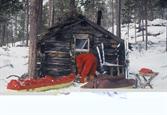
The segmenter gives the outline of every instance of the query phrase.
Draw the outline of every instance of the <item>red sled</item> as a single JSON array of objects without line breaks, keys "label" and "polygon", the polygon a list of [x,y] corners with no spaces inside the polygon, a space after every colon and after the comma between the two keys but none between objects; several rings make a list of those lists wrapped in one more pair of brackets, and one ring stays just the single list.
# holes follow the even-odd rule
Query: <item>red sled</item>
[{"label": "red sled", "polygon": [[52,89],[57,89],[69,86],[72,84],[75,79],[75,75],[73,74],[71,74],[67,76],[63,76],[56,78],[55,78],[51,76],[46,75],[45,77],[38,79],[33,79],[33,78],[22,80],[11,80],[7,85],[7,89],[11,90],[20,91],[46,91]]}]

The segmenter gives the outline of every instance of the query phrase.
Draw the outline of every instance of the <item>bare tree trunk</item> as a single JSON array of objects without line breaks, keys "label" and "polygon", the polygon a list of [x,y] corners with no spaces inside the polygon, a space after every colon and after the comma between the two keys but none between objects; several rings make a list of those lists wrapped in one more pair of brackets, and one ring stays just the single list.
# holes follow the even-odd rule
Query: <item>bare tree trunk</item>
[{"label": "bare tree trunk", "polygon": [[161,8],[161,18],[164,19],[164,8]]},{"label": "bare tree trunk", "polygon": [[115,17],[114,10],[114,0],[112,0],[112,33],[114,33],[114,21]]},{"label": "bare tree trunk", "polygon": [[30,29],[29,38],[30,42],[29,49],[29,62],[28,69],[29,77],[35,77],[36,73],[36,63],[37,47],[37,41],[38,37],[37,39],[38,30],[39,18],[38,19],[39,15],[39,5],[38,7],[40,0],[31,0],[30,3]]},{"label": "bare tree trunk", "polygon": [[146,0],[145,7],[145,34],[146,38],[145,36],[146,40],[146,51],[148,48],[148,37],[147,32],[148,34],[147,30],[148,32],[147,28],[148,30],[147,25],[148,20],[147,22],[148,18],[147,20],[148,17],[147,14],[148,16],[148,7],[147,9],[148,5],[148,0]]},{"label": "bare tree trunk", "polygon": [[[6,29],[6,33],[5,32],[6,38],[6,43],[5,41],[6,46],[10,46],[8,45],[9,41],[9,30]],[[8,27],[8,23],[6,23],[6,28]]]},{"label": "bare tree trunk", "polygon": [[154,18],[153,7],[152,0],[149,0],[149,8],[150,12],[149,17],[150,15],[150,20],[153,20]]},{"label": "bare tree trunk", "polygon": [[54,0],[49,0],[49,20],[48,24],[49,22],[49,27],[52,27],[54,23]]},{"label": "bare tree trunk", "polygon": [[[18,28],[18,24],[17,13],[15,16],[15,30],[14,34],[15,32],[14,37],[14,42],[16,42],[18,39],[18,31],[17,33]],[[13,44],[15,45],[15,43]]]},{"label": "bare tree trunk", "polygon": [[13,34],[11,40],[12,38],[12,47],[14,47],[14,37]]},{"label": "bare tree trunk", "polygon": [[134,22],[135,22],[135,27],[134,25],[135,31],[135,44],[137,41],[137,37],[136,32],[137,34],[136,25],[136,18]]},{"label": "bare tree trunk", "polygon": [[65,4],[63,0],[61,0],[59,4],[60,4],[60,11],[62,11],[63,13],[59,15],[61,15],[62,18],[64,16],[62,16],[64,13],[64,7]]},{"label": "bare tree trunk", "polygon": [[5,40],[6,28],[6,24],[4,22],[2,30],[2,39],[1,43],[2,45],[1,46],[5,45]]},{"label": "bare tree trunk", "polygon": [[117,27],[116,34],[120,39],[121,37],[121,0],[116,0],[116,23]]},{"label": "bare tree trunk", "polygon": [[43,0],[40,0],[39,3],[38,7],[39,9],[38,23],[38,29],[39,27],[38,31],[38,34],[41,34],[42,32],[42,16],[43,4]]},{"label": "bare tree trunk", "polygon": [[75,4],[75,0],[70,0],[70,15],[71,17],[75,17],[77,13],[76,5]]},{"label": "bare tree trunk", "polygon": [[11,37],[12,47],[14,47],[14,29],[12,29],[12,33],[11,31],[12,35]]},{"label": "bare tree trunk", "polygon": [[142,14],[141,16],[142,9],[141,6],[141,1],[137,1],[136,0],[138,9],[135,11],[139,11],[137,12],[138,14],[138,25],[139,23],[138,27],[140,33],[141,27]]},{"label": "bare tree trunk", "polygon": [[141,23],[142,35],[142,39],[143,37],[142,41],[144,41],[144,22],[142,18]]},{"label": "bare tree trunk", "polygon": [[26,46],[28,46],[29,34],[29,0],[26,0]]},{"label": "bare tree trunk", "polygon": [[145,29],[145,34],[146,38],[145,36],[146,40],[146,51],[148,48],[148,37],[147,33],[148,33],[147,23],[147,19],[146,17],[145,23],[145,27],[146,31]]}]

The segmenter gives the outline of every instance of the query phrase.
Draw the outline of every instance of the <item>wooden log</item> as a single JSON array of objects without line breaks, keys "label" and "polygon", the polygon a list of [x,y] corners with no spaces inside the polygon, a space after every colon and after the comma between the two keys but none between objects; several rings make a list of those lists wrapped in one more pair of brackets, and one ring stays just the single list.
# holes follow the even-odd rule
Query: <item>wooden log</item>
[{"label": "wooden log", "polygon": [[44,67],[46,71],[47,70],[59,71],[66,70],[71,70],[71,67],[64,67],[66,66],[62,67],[60,67],[56,66],[58,67],[54,67],[46,66],[48,67]]},{"label": "wooden log", "polygon": [[64,65],[71,65],[72,63],[71,58],[67,58],[53,57],[55,58],[50,57],[48,58],[42,62],[41,63],[41,59],[39,58],[37,58],[38,62],[37,60],[38,63],[36,64],[42,64],[40,63],[49,64]]},{"label": "wooden log", "polygon": [[62,45],[53,46],[55,45],[49,45],[45,46],[45,50],[47,48],[70,48],[70,45],[64,45],[66,44]]},{"label": "wooden log", "polygon": [[57,51],[54,51],[46,53],[47,55],[52,56],[61,55],[65,55],[63,56],[69,55],[69,52],[65,52]]},{"label": "wooden log", "polygon": [[50,50],[43,52],[46,54],[51,53],[62,52],[69,53],[70,50],[60,50],[62,51],[58,50],[54,51],[55,50],[49,51]]},{"label": "wooden log", "polygon": [[[72,70],[72,68],[70,67],[64,67],[66,66],[62,67],[55,67],[57,68],[53,67],[48,67],[46,66],[42,69],[45,73],[48,72],[60,73],[65,72],[71,72]],[[41,70],[41,67],[36,67],[37,72],[38,71]],[[38,66],[40,66],[39,64]]]},{"label": "wooden log", "polygon": [[53,71],[49,70],[51,71],[46,71],[46,74],[49,75],[53,76],[54,77],[58,77],[68,75],[73,71],[67,71],[63,70],[65,71],[61,71],[57,72]]},{"label": "wooden log", "polygon": [[63,65],[72,65],[72,62],[68,62],[61,60],[63,61],[51,60],[53,61],[45,62],[43,63],[50,64],[48,63],[52,64]]},{"label": "wooden log", "polygon": [[45,51],[70,51],[70,47],[66,47],[63,46],[59,47],[45,47]]},{"label": "wooden log", "polygon": [[61,43],[62,44],[58,43],[49,43],[44,46],[46,47],[69,47],[70,46],[69,42],[68,44],[64,43],[65,44]]},{"label": "wooden log", "polygon": [[65,65],[53,64],[45,64],[45,68],[60,68],[67,69],[71,68],[71,65]]},{"label": "wooden log", "polygon": [[59,52],[62,53],[60,52],[67,54],[69,54],[69,51],[64,52],[66,51],[45,51],[45,54],[50,54]]},{"label": "wooden log", "polygon": [[[45,65],[43,68],[53,69],[57,70],[58,69],[62,70],[63,69],[71,69],[73,67],[69,65],[64,66],[66,65]],[[40,69],[41,68],[41,64],[37,64],[36,67],[38,69]]]},{"label": "wooden log", "polygon": [[71,66],[73,64],[71,63],[54,63],[46,62],[44,63],[49,64],[61,66],[69,66],[67,65]]},{"label": "wooden log", "polygon": [[55,41],[53,42],[49,42],[47,43],[46,41],[45,45],[46,47],[49,46],[54,46],[56,47],[59,46],[57,47],[62,46],[70,46],[70,43],[68,42],[59,42]]},{"label": "wooden log", "polygon": [[71,58],[70,54],[65,54],[67,53],[62,54],[56,53],[48,53],[47,56],[49,58],[55,57],[60,58],[69,58],[70,59]]},{"label": "wooden log", "polygon": [[48,57],[47,56],[46,61],[54,60],[57,61],[55,60],[60,61],[71,62],[71,58],[58,57]]},{"label": "wooden log", "polygon": [[51,43],[55,44],[53,43],[57,44],[57,43],[61,44],[65,43],[63,44],[69,44],[70,43],[70,39],[68,39],[58,38],[60,39],[56,38],[54,39],[47,39],[45,40],[45,44],[50,43]]},{"label": "wooden log", "polygon": [[69,60],[48,60],[43,63],[51,63],[60,64],[61,65],[62,64],[69,65],[73,63]]},{"label": "wooden log", "polygon": [[70,43],[70,38],[72,37],[68,37],[68,39],[64,38],[64,35],[63,37],[59,38],[61,37],[57,37],[56,40],[57,43],[62,44],[64,43],[64,45],[69,45]]}]

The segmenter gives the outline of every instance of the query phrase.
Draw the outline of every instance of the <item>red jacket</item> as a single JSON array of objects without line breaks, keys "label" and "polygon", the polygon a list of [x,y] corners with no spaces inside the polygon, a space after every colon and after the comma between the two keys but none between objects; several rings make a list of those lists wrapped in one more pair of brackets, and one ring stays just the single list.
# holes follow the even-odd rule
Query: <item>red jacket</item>
[{"label": "red jacket", "polygon": [[81,76],[85,76],[84,77],[88,75],[93,68],[93,72],[95,75],[96,67],[97,64],[96,63],[96,58],[93,54],[89,53],[86,54],[81,54],[77,56],[76,57],[76,62],[78,73],[79,74],[81,74]]}]

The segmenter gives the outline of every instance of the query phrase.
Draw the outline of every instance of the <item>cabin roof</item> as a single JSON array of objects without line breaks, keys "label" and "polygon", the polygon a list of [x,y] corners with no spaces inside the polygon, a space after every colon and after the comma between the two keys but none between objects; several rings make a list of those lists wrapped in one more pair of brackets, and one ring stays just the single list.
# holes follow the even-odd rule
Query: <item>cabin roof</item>
[{"label": "cabin roof", "polygon": [[119,42],[124,42],[124,40],[116,36],[112,33],[105,29],[99,25],[89,20],[85,17],[82,15],[80,15],[76,17],[69,18],[61,23],[62,24],[58,24],[48,29],[48,32],[44,35],[40,41],[41,42],[45,39],[50,38],[48,37],[53,36],[60,32],[66,27],[72,27],[76,25],[81,23],[85,23],[92,27],[93,28],[97,31],[98,31],[103,34],[107,36],[109,38],[111,38]]}]

